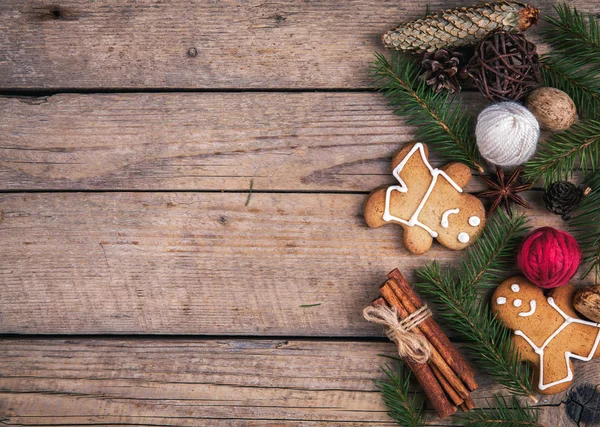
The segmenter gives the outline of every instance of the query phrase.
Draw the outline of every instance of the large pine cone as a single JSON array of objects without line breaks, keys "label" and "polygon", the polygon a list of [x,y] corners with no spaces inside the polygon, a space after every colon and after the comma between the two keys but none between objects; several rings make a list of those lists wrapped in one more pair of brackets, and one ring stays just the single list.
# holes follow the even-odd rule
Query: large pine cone
[{"label": "large pine cone", "polygon": [[463,61],[463,55],[458,52],[453,52],[447,49],[441,49],[435,52],[425,52],[422,67],[425,71],[419,78],[425,80],[426,84],[434,87],[436,93],[444,89],[448,90],[452,93],[460,91],[461,88],[459,80],[463,80],[469,77]]},{"label": "large pine cone", "polygon": [[403,24],[394,30],[389,31],[383,35],[382,40],[385,47],[397,50],[418,52],[435,51],[441,48],[453,48],[475,44],[492,31],[502,30],[513,32],[523,32],[538,22],[539,10],[534,7],[526,5],[519,1],[498,1],[492,3],[446,10],[435,13],[423,18]]}]

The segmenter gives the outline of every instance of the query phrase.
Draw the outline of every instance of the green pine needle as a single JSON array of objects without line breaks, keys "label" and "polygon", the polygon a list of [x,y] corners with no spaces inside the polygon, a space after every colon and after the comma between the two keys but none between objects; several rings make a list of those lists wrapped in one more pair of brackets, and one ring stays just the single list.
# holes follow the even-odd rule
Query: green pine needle
[{"label": "green pine needle", "polygon": [[544,85],[562,90],[566,93],[573,99],[579,115],[582,118],[596,117],[600,110],[600,79],[597,78],[596,72],[592,72],[588,69],[582,66],[586,65],[578,60],[560,55],[548,54],[540,58],[542,79]]},{"label": "green pine needle", "polygon": [[579,122],[565,131],[553,133],[543,144],[534,157],[524,165],[524,175],[531,181],[543,180],[546,187],[553,182],[560,180],[565,180],[571,177],[576,167],[586,170],[594,171],[598,168],[600,159],[600,121],[590,119]]},{"label": "green pine needle", "polygon": [[537,408],[532,408],[528,406],[522,407],[517,399],[513,396],[510,402],[504,397],[500,395],[495,395],[493,401],[488,403],[489,408],[476,408],[470,412],[458,415],[459,419],[464,422],[464,427],[545,427],[538,420],[538,412]]},{"label": "green pine needle", "polygon": [[499,209],[477,242],[467,250],[467,257],[458,269],[452,269],[443,273],[438,263],[434,262],[416,271],[420,281],[415,286],[437,305],[440,318],[445,322],[452,325],[455,332],[466,341],[468,347],[482,370],[490,373],[495,380],[506,387],[513,394],[531,396],[533,392],[527,367],[523,368],[519,355],[514,352],[511,331],[504,327],[501,322],[492,316],[485,303],[480,299],[478,290],[499,284],[501,280],[499,275],[505,265],[513,261],[515,249],[528,229],[526,225],[527,220],[523,215],[505,214]]},{"label": "green pine needle", "polygon": [[398,368],[395,372],[389,365],[382,366],[382,370],[386,376],[386,380],[375,380],[376,386],[382,394],[383,400],[388,410],[389,415],[399,426],[408,427],[421,427],[425,425],[424,418],[424,404],[416,398],[415,393],[409,393],[410,380],[412,376],[410,370],[405,367],[402,363],[398,363]]},{"label": "green pine needle", "polygon": [[558,17],[556,18],[549,16],[544,19],[551,25],[541,32],[547,42],[551,44],[555,52],[563,56],[576,58],[579,62],[600,64],[600,25],[595,17],[591,14],[581,13],[575,8],[570,8],[566,2],[554,7]]},{"label": "green pine needle", "polygon": [[417,138],[435,147],[438,153],[449,160],[462,162],[479,171],[483,171],[481,160],[471,128],[471,117],[463,110],[460,100],[450,96],[447,90],[436,94],[424,81],[419,79],[420,70],[418,65],[408,57],[395,52],[392,55],[391,64],[382,54],[376,54],[376,58],[372,66],[372,72],[375,86],[388,98],[397,115],[408,117],[407,123],[415,127],[415,134]]},{"label": "green pine needle", "polygon": [[583,279],[594,269],[597,279],[600,275],[600,170],[587,176],[584,181],[584,186],[592,189],[591,193],[583,198],[574,216],[569,222],[569,226],[573,232],[574,236],[582,249],[583,257],[584,270],[580,277]]},{"label": "green pine needle", "polygon": [[527,231],[527,220],[525,216],[508,216],[501,211],[491,219],[486,226],[485,231],[478,240],[476,244],[471,246],[461,264],[459,282],[467,288],[488,289],[496,286],[503,280],[503,276],[506,271],[514,266],[514,259],[505,255],[515,253],[518,244]]}]

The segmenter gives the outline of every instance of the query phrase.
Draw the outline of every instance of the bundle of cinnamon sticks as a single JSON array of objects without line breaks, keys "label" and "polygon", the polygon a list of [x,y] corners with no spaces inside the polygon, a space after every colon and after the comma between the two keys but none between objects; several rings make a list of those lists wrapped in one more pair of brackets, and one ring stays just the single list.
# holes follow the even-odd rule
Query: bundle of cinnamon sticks
[{"label": "bundle of cinnamon sticks", "polygon": [[[439,417],[444,418],[454,413],[459,407],[464,411],[468,411],[476,407],[469,393],[478,387],[474,377],[474,372],[447,337],[434,319],[430,316],[413,329],[412,332],[425,336],[430,345],[432,351],[428,363],[417,363],[408,357],[403,359],[413,372]],[[372,302],[373,306],[387,305],[396,309],[398,316],[403,320],[423,306],[422,302],[397,268],[388,274],[388,280],[379,288],[381,297]]]}]

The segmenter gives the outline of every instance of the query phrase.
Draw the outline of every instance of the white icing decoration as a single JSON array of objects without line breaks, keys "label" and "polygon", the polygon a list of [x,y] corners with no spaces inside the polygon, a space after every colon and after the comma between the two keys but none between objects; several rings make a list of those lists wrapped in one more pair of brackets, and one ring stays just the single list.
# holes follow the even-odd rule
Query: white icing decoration
[{"label": "white icing decoration", "polygon": [[520,291],[520,286],[517,284],[512,284],[511,286],[511,290],[516,293]]},{"label": "white icing decoration", "polygon": [[[438,237],[438,233],[419,221],[418,217],[435,186],[437,179],[440,175],[448,181],[457,191],[462,193],[462,190],[445,172],[431,166],[427,160],[425,153],[423,143],[416,143],[407,155],[395,169],[392,174],[398,181],[401,185],[389,186],[386,192],[385,209],[383,216],[383,220],[388,222],[392,220],[408,226],[413,226],[417,225],[425,230],[434,238]],[[394,216],[390,214],[390,196],[392,191],[398,191],[405,194],[408,190],[407,186],[400,176],[400,173],[410,158],[418,149],[425,165],[429,170],[432,176],[432,180],[429,187],[417,209],[408,221]]]},{"label": "white icing decoration", "polygon": [[[550,305],[565,319],[561,326],[547,338],[541,347],[536,346],[531,339],[520,330],[515,330],[515,335],[520,336],[526,340],[533,349],[540,357],[540,371],[538,387],[541,391],[556,385],[571,381],[573,378],[573,373],[568,359],[572,358],[584,361],[591,360],[596,351],[600,341],[600,324],[571,317],[562,311],[555,303],[552,297],[546,299]],[[588,356],[581,356],[573,354],[570,352],[565,352],[565,360],[568,373],[567,377],[548,384],[544,384],[544,350],[553,339],[564,329],[572,323],[587,325],[599,328],[594,344]]]},{"label": "white icing decoration", "polygon": [[480,225],[481,221],[479,217],[475,216],[471,216],[468,221],[469,225],[476,227]]},{"label": "white icing decoration", "polygon": [[470,238],[468,234],[464,232],[460,232],[462,233],[459,233],[458,238],[459,242],[464,244],[469,242]]},{"label": "white icing decoration", "polygon": [[520,307],[522,304],[522,300],[520,299],[516,299],[513,301],[513,305],[516,307]]},{"label": "white icing decoration", "polygon": [[524,317],[528,317],[534,314],[536,310],[536,302],[535,300],[531,300],[530,303],[530,310],[527,312],[523,312],[519,313],[519,316]]},{"label": "white icing decoration", "polygon": [[451,214],[457,214],[461,211],[457,208],[453,209],[450,209],[446,211],[442,214],[441,226],[444,228],[448,228],[449,227],[448,216]]},{"label": "white icing decoration", "polygon": [[502,305],[506,303],[507,301],[508,300],[504,297],[498,297],[496,301],[498,303],[496,304]]}]

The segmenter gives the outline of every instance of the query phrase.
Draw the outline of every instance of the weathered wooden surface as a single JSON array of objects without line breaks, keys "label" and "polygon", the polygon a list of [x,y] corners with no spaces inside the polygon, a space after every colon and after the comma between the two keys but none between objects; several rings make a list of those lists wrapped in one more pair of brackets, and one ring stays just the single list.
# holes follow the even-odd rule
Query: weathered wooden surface
[{"label": "weathered wooden surface", "polygon": [[[115,423],[121,425],[196,425],[210,419],[210,426],[309,426],[342,425],[346,426],[391,425],[372,380],[383,377],[378,367],[386,361],[378,355],[392,355],[393,345],[381,342],[266,340],[186,340],[176,339],[154,340],[92,339],[58,340],[11,340],[3,341],[0,356],[0,412],[6,425],[82,425]],[[555,405],[544,408],[541,417],[550,427],[569,426],[560,403],[565,394],[539,400],[539,405]],[[477,376],[481,388],[473,393],[474,401],[481,406],[500,389],[489,381],[489,376]],[[596,362],[576,363],[576,380],[596,376],[600,364]],[[428,425],[449,425],[431,416]]]},{"label": "weathered wooden surface", "polygon": [[[0,0],[0,92],[16,95],[59,90],[78,92],[41,98],[0,98],[0,193],[0,295],[0,334],[65,334],[65,338],[6,338],[0,341],[0,425],[117,425],[304,426],[392,426],[371,380],[380,376],[378,355],[392,352],[391,343],[355,339],[381,336],[381,331],[362,320],[361,309],[373,298],[386,272],[397,265],[412,279],[413,269],[435,259],[446,265],[457,261],[462,254],[436,247],[424,257],[411,256],[401,247],[399,227],[367,230],[360,211],[367,191],[391,181],[389,159],[399,145],[412,139],[411,132],[378,95],[364,92],[300,92],[309,89],[363,89],[369,87],[368,66],[379,46],[379,34],[399,22],[422,15],[426,5],[399,1],[301,2],[149,0],[117,1]],[[548,426],[570,426],[559,395],[542,401],[541,421]],[[94,339],[83,334],[209,334],[205,339],[143,338]],[[542,210],[539,191],[532,191],[532,225],[564,226],[560,219]],[[95,89],[122,90],[225,89],[239,92],[92,94]],[[598,362],[576,363],[576,382],[598,382]],[[499,389],[484,375],[474,399],[481,405]],[[486,103],[474,92],[461,95],[474,113]],[[578,0],[569,4],[598,15],[599,3]],[[454,1],[429,3],[432,10],[466,4]],[[301,340],[270,340],[259,336],[306,336]],[[242,91],[291,88],[298,92],[246,92]],[[545,0],[536,3],[547,14],[552,2]],[[227,335],[250,335],[253,339],[232,339]],[[247,201],[251,179],[255,193]],[[316,338],[342,336],[334,342]],[[475,181],[467,190],[483,188]],[[430,417],[431,424],[448,425]]]},{"label": "weathered wooden surface", "polygon": [[[3,35],[0,39],[0,87],[7,88],[360,88],[369,87],[368,66],[380,45],[380,35],[401,22],[423,16],[426,3],[383,0],[304,2],[286,0],[275,2],[230,0],[210,2],[170,1],[152,0],[89,2],[70,0],[3,0],[0,4],[0,19]],[[580,0],[568,3],[593,13],[600,13],[600,3],[587,0]],[[463,0],[439,1],[429,2],[431,10],[467,5]],[[552,11],[552,0],[535,1],[544,14]]]},{"label": "weathered wooden surface", "polygon": [[[359,336],[381,334],[362,319],[361,310],[377,293],[377,287],[391,268],[398,267],[410,277],[416,267],[435,259],[444,264],[453,263],[463,255],[437,245],[424,256],[410,255],[401,244],[401,228],[392,225],[375,230],[366,228],[361,210],[366,194],[252,194],[247,207],[247,193],[44,193],[0,195],[0,207],[3,211],[0,277],[3,289],[0,305],[0,332],[21,333],[122,333]],[[546,214],[541,205],[540,192],[531,192],[530,197],[539,209],[530,212],[533,225],[562,225],[560,217]],[[310,304],[321,304],[315,307],[302,308]]]},{"label": "weathered wooden surface", "polygon": [[[20,190],[41,189],[247,190],[252,179],[254,190],[319,191],[368,191],[391,180],[391,157],[401,144],[412,140],[412,129],[393,113],[383,96],[373,93],[172,93],[155,94],[56,95],[41,99],[23,98],[0,98],[0,189]],[[476,114],[488,101],[477,92],[462,94],[463,104]]]}]

